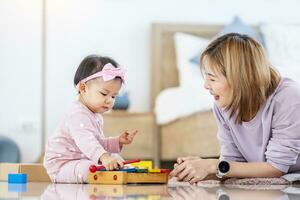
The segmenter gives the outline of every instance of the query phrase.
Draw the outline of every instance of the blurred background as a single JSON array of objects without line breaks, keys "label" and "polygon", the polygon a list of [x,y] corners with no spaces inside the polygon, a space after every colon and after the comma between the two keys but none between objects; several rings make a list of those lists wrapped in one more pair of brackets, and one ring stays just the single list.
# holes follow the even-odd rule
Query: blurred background
[{"label": "blurred background", "polygon": [[[160,77],[153,76],[154,54],[158,52],[153,46],[157,40],[153,40],[154,29],[153,24],[175,24],[186,25],[191,24],[222,28],[233,23],[244,23],[244,26],[265,26],[265,34],[274,35],[269,25],[291,26],[295,29],[293,37],[297,38],[298,25],[300,24],[300,2],[296,0],[243,0],[146,0],[142,1],[134,0],[8,0],[0,0],[0,133],[3,143],[0,142],[0,156],[14,157],[15,161],[28,162],[36,162],[42,157],[45,141],[54,131],[56,126],[67,109],[76,98],[76,92],[73,85],[73,78],[80,61],[89,54],[99,54],[113,57],[116,61],[127,68],[127,82],[124,90],[128,95],[125,104],[128,104],[125,111],[115,111],[108,114],[105,124],[108,134],[117,130],[108,128],[114,125],[120,130],[124,129],[126,125],[133,129],[137,126],[141,131],[140,137],[145,139],[145,133],[150,134],[148,138],[152,143],[147,147],[149,152],[144,152],[137,148],[143,148],[143,142],[138,140],[136,145],[126,154],[128,158],[134,157],[140,158],[161,160],[162,144],[160,132],[165,126],[169,126],[173,119],[178,121],[181,116],[176,114],[167,120],[158,121],[156,113],[160,111],[154,109],[155,101],[152,102],[153,84],[164,79]],[[286,35],[282,33],[279,37],[281,41],[290,41],[280,45],[299,45],[299,41],[294,42],[289,40],[289,33],[292,29],[284,28]],[[17,145],[19,152],[19,157],[13,152],[13,142]],[[169,141],[181,147],[180,140],[173,140],[171,135]],[[166,156],[165,160],[173,160],[176,156]],[[291,53],[296,59],[300,53]],[[267,39],[263,43],[275,44]],[[179,105],[173,105],[175,111]],[[193,130],[196,134],[202,130]],[[181,148],[190,148],[188,144]],[[214,157],[218,153],[207,155]],[[162,29],[163,26],[156,26]]]}]

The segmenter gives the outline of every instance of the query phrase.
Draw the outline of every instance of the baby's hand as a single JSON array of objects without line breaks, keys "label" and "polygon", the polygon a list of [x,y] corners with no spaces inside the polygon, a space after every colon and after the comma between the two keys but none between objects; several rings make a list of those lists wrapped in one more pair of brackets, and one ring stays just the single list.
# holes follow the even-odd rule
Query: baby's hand
[{"label": "baby's hand", "polygon": [[116,169],[123,168],[124,164],[123,165],[123,161],[121,157],[112,156],[107,153],[103,154],[100,158],[100,160],[104,166],[105,166],[106,170],[112,170]]},{"label": "baby's hand", "polygon": [[128,132],[130,131],[125,131],[124,133],[119,136],[119,141],[120,145],[129,144],[133,141],[133,139],[137,133],[139,131],[135,130],[133,133]]}]

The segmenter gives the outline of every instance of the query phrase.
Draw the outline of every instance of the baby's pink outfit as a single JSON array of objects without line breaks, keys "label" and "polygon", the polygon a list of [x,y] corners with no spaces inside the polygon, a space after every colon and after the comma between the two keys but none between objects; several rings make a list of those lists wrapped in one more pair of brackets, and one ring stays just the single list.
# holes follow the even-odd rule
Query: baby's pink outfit
[{"label": "baby's pink outfit", "polygon": [[98,164],[98,161],[101,155],[105,153],[119,153],[121,150],[119,143],[119,137],[111,137],[105,138],[103,131],[103,119],[101,115],[92,112],[83,104],[79,101],[76,101],[59,124],[53,136],[47,140],[44,161],[44,165],[52,181],[52,182],[69,183],[86,183],[90,165],[94,164]]}]

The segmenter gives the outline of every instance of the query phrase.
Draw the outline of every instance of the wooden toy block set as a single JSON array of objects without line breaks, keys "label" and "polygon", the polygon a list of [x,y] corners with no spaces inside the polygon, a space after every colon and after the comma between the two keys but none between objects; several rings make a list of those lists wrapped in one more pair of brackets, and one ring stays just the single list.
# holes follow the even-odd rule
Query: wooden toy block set
[{"label": "wooden toy block set", "polygon": [[[124,162],[125,167],[114,171],[107,171],[103,165],[97,166],[93,165],[89,167],[88,184],[117,184],[140,183],[157,183],[164,184],[168,182],[169,169],[152,169],[152,161],[128,160]],[[13,184],[16,183],[25,184],[28,182],[51,182],[51,181],[43,165],[41,164],[34,164],[12,163],[0,163],[0,181],[6,181]]]},{"label": "wooden toy block set", "polygon": [[97,166],[94,165],[90,166],[90,171],[88,177],[88,183],[93,184],[118,184],[141,183],[155,183],[166,184],[168,181],[168,177],[170,170],[166,169],[152,169],[152,161],[129,160],[124,162],[124,164],[130,164],[129,167],[113,171],[106,171],[105,167],[101,165]]}]

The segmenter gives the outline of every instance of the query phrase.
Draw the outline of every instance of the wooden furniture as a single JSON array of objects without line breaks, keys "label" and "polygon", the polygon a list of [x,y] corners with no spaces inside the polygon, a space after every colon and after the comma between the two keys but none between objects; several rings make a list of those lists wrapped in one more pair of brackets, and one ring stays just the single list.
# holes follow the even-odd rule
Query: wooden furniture
[{"label": "wooden furniture", "polygon": [[[203,157],[219,157],[219,144],[217,138],[217,127],[212,112],[200,112],[184,118],[175,121],[165,125],[158,126],[158,128],[160,139],[160,148],[159,153],[161,161],[170,161],[175,160],[178,156],[197,155]],[[165,88],[178,86],[178,72],[176,66],[176,60],[174,40],[173,37],[176,32],[182,32],[206,38],[211,38],[220,31],[223,26],[216,25],[174,24],[152,24],[152,38],[151,42],[152,48],[152,70],[151,107],[154,111],[155,101],[158,94]]]},{"label": "wooden furniture", "polygon": [[0,163],[0,181],[8,181],[8,174],[27,174],[27,181],[30,182],[51,182],[50,178],[47,173],[45,168],[44,168],[43,164],[39,163]]},{"label": "wooden furniture", "polygon": [[156,141],[159,141],[157,135],[158,133],[156,127],[154,115],[153,113],[131,113],[124,111],[113,111],[103,115],[104,119],[104,130],[105,136],[116,136],[122,133],[127,130],[132,131],[137,130],[139,131],[134,140],[132,144],[124,145],[121,155],[126,159],[141,159],[145,160],[149,159],[154,161],[154,166],[159,166],[158,147],[159,143]]}]

